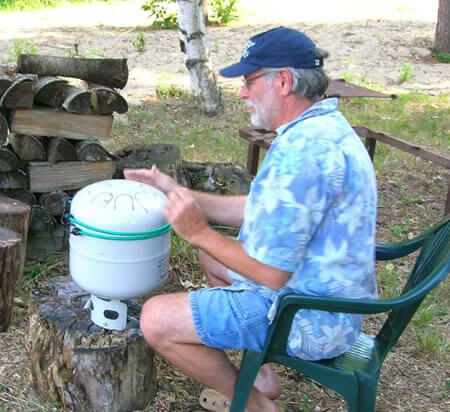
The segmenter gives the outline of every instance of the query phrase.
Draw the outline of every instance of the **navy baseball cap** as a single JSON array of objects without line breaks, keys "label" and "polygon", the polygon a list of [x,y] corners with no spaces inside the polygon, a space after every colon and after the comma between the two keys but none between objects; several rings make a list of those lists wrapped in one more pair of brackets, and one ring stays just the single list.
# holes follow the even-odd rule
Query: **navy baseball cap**
[{"label": "navy baseball cap", "polygon": [[323,58],[316,56],[316,48],[313,42],[306,35],[299,31],[281,26],[256,35],[250,38],[239,62],[219,70],[220,74],[225,77],[235,77],[242,76],[262,68],[280,68],[284,67],[301,68],[314,68],[323,66]]}]

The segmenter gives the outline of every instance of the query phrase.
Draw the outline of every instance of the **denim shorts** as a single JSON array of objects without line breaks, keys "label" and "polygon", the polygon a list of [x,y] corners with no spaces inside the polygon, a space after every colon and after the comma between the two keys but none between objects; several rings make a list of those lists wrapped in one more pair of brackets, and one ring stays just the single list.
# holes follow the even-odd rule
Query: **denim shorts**
[{"label": "denim shorts", "polygon": [[249,290],[238,290],[216,287],[214,288],[203,288],[189,293],[189,302],[196,331],[202,343],[207,346],[222,349],[248,349],[260,352],[264,344],[269,327],[269,320],[266,316],[273,302]]}]

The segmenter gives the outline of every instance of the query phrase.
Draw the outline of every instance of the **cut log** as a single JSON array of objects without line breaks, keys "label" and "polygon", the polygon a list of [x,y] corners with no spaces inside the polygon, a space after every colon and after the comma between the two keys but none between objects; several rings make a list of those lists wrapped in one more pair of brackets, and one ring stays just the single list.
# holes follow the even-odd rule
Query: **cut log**
[{"label": "cut log", "polygon": [[89,90],[80,89],[73,86],[69,86],[66,91],[65,99],[62,106],[66,111],[70,113],[87,114],[92,112],[91,100],[92,92]]},{"label": "cut log", "polygon": [[124,88],[128,79],[128,72],[127,59],[102,58],[98,59],[63,57],[21,54],[19,57],[17,65],[17,71],[21,73],[32,73],[44,76],[57,76],[78,78],[86,81],[111,87]]},{"label": "cut log", "polygon": [[29,108],[33,107],[34,85],[36,81],[36,76],[27,75],[18,77],[4,93],[0,99],[0,107],[6,109],[25,108]]},{"label": "cut log", "polygon": [[20,201],[27,205],[31,206],[37,203],[37,200],[35,196],[31,191],[23,189],[13,189],[9,190],[2,190],[1,194],[8,197],[12,199],[15,199]]},{"label": "cut log", "polygon": [[50,138],[47,147],[47,161],[51,163],[62,161],[77,161],[77,153],[74,147],[69,140],[62,138],[55,137],[57,138]]},{"label": "cut log", "polygon": [[35,88],[34,97],[34,101],[54,108],[58,108],[61,107],[66,95],[67,80],[61,79],[56,77],[46,76],[39,77],[39,78]]},{"label": "cut log", "polygon": [[49,211],[48,209],[40,205],[33,205],[30,210],[30,220],[29,227],[30,237],[33,233],[40,232],[51,231],[57,227],[57,222],[53,215]]},{"label": "cut log", "polygon": [[9,323],[10,311],[9,315],[2,310],[2,299],[4,306],[7,301],[7,306],[11,307],[12,303],[8,299],[12,299],[14,292],[14,286],[16,282],[22,275],[25,258],[28,233],[30,210],[29,206],[21,202],[2,195],[0,195],[0,228],[7,229],[18,236],[20,241],[14,248],[14,251],[10,250],[9,255],[5,249],[3,257],[0,245],[0,331],[4,331]]},{"label": "cut log", "polygon": [[114,154],[116,158],[116,171],[115,178],[123,178],[123,168],[149,168],[154,164],[162,171],[175,179],[179,183],[184,186],[188,185],[187,179],[184,172],[181,160],[180,149],[175,145],[158,143],[150,145],[131,145],[124,148]]},{"label": "cut log", "polygon": [[10,323],[12,312],[14,295],[16,283],[21,275],[21,271],[23,267],[18,267],[17,263],[21,258],[21,243],[22,239],[21,235],[11,230],[1,227],[0,228],[0,332],[5,332],[8,328]]},{"label": "cut log", "polygon": [[59,225],[55,228],[50,228],[46,230],[37,232],[30,232],[27,244],[26,257],[28,258],[32,258],[50,254],[57,252],[63,252],[68,250],[68,235],[63,225]]},{"label": "cut log", "polygon": [[128,111],[128,106],[127,102],[118,92],[113,89],[103,86],[90,84],[89,87],[92,91],[91,98],[91,102],[94,112],[101,114],[107,114],[115,112],[120,113],[124,113]]},{"label": "cut log", "polygon": [[10,76],[6,75],[0,75],[0,96],[2,96],[7,89],[11,86],[13,82]]},{"label": "cut log", "polygon": [[33,109],[18,109],[13,112],[11,122],[11,132],[16,133],[43,136],[63,137],[82,140],[92,138],[109,138],[110,136],[113,119],[112,115],[96,115],[92,114],[84,115],[69,113],[62,111],[56,111],[49,108],[35,108]]},{"label": "cut log", "polygon": [[22,170],[17,170],[10,172],[0,172],[0,189],[28,189],[29,184],[28,177]]},{"label": "cut log", "polygon": [[48,210],[51,215],[56,216],[60,216],[64,213],[66,205],[69,199],[68,194],[63,191],[58,190],[43,194],[39,197],[39,202],[44,208]]},{"label": "cut log", "polygon": [[52,164],[45,162],[30,162],[28,165],[28,172],[30,179],[30,189],[32,192],[39,193],[49,192],[55,190],[64,190],[78,189],[92,183],[103,180],[112,178],[115,167],[113,161],[109,160],[108,161],[90,162],[61,162]]},{"label": "cut log", "polygon": [[33,291],[30,301],[28,330],[25,344],[33,382],[43,402],[60,402],[66,410],[81,411],[102,411],[119,412],[144,410],[154,397],[156,386],[155,367],[153,361],[154,354],[145,342],[138,325],[138,308],[131,314],[135,319],[130,319],[126,329],[122,331],[105,330],[90,322],[90,313],[82,308],[89,297],[67,275],[53,278],[40,288]]},{"label": "cut log", "polygon": [[241,195],[248,194],[252,177],[244,167],[238,164],[222,163],[203,163],[183,162],[183,166],[190,180],[190,186],[195,190],[206,192],[235,195]]},{"label": "cut log", "polygon": [[39,137],[31,135],[20,135],[12,134],[9,136],[9,140],[15,153],[18,155],[21,160],[26,162],[31,161],[42,161],[46,160],[47,156],[42,137]]},{"label": "cut log", "polygon": [[20,160],[14,152],[6,147],[0,147],[0,172],[9,172],[14,171],[20,168],[21,164]]},{"label": "cut log", "polygon": [[9,126],[7,121],[5,117],[0,113],[0,145],[4,144],[5,143],[9,133]]},{"label": "cut log", "polygon": [[79,141],[74,144],[78,159],[78,160],[83,161],[101,161],[110,159],[110,155],[101,145],[98,140],[82,140],[84,141]]}]

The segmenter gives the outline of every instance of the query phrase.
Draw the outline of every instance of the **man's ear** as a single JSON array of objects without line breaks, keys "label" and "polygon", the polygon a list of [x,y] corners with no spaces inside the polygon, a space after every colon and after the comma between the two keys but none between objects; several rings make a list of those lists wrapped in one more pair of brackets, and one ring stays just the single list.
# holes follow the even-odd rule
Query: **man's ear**
[{"label": "man's ear", "polygon": [[290,93],[292,85],[292,75],[290,71],[286,69],[283,69],[278,72],[279,78],[281,95],[284,96],[288,96]]}]

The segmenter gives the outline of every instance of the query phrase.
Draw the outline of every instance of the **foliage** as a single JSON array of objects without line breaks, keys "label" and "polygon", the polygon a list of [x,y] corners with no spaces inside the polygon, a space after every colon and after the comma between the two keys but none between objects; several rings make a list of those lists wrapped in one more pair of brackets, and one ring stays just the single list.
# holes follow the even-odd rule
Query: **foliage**
[{"label": "foliage", "polygon": [[134,39],[132,44],[137,52],[143,52],[145,47],[145,40],[144,33],[142,32],[138,32]]},{"label": "foliage", "polygon": [[237,0],[210,0],[210,2],[213,12],[212,16],[210,16],[210,19],[220,25],[226,25],[232,21],[237,19],[236,6]]},{"label": "foliage", "polygon": [[155,19],[152,26],[157,28],[166,29],[171,29],[176,27],[177,23],[177,14],[169,9],[169,3],[175,3],[177,0],[147,0],[142,6],[142,10],[150,12],[150,17]]},{"label": "foliage", "polygon": [[12,48],[9,49],[9,53],[8,60],[12,62],[16,62],[21,54],[34,54],[38,53],[36,47],[32,41],[24,40],[19,40],[14,40],[13,45],[12,43]]},{"label": "foliage", "polygon": [[450,53],[438,53],[433,57],[436,57],[434,58],[440,62],[445,63],[450,63]]},{"label": "foliage", "polygon": [[[56,7],[64,3],[83,3],[95,1],[96,0],[0,0],[0,10],[11,11],[18,11],[31,10],[43,8]],[[110,0],[97,0],[99,1],[106,2]]]},{"label": "foliage", "polygon": [[[143,10],[150,12],[150,17],[154,18],[153,27],[164,29],[171,29],[177,27],[177,14],[173,10],[172,4],[176,2],[176,0],[146,0],[142,7]],[[226,25],[237,18],[236,11],[236,6],[237,0],[210,0],[209,3],[213,13],[208,18],[208,24],[209,22],[221,25]]]},{"label": "foliage", "polygon": [[415,76],[414,65],[409,62],[404,62],[404,64],[398,69],[399,75],[398,83],[401,84],[414,77]]}]

